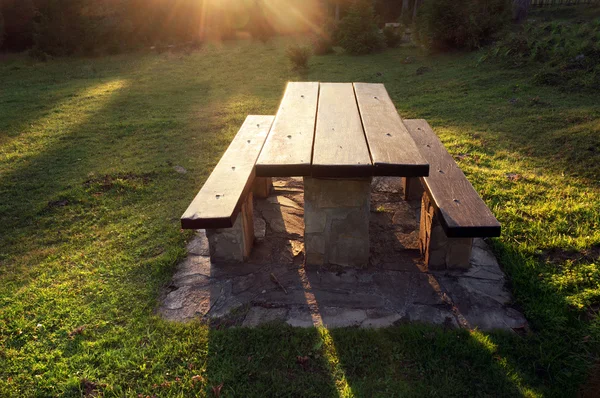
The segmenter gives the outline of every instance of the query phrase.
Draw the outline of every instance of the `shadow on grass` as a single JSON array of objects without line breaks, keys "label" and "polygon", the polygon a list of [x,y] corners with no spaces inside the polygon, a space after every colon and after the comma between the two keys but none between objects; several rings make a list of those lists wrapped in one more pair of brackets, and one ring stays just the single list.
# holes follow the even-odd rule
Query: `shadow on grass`
[{"label": "shadow on grass", "polygon": [[326,397],[349,396],[365,397],[380,396],[519,396],[535,394],[535,389],[528,384],[530,376],[509,365],[485,334],[463,330],[449,330],[429,325],[409,324],[378,330],[368,330],[352,328],[333,329],[319,328],[296,328],[275,323],[254,329],[239,328],[210,331],[208,337],[208,351],[205,377],[206,391],[209,395],[217,388],[226,396],[301,396]]}]

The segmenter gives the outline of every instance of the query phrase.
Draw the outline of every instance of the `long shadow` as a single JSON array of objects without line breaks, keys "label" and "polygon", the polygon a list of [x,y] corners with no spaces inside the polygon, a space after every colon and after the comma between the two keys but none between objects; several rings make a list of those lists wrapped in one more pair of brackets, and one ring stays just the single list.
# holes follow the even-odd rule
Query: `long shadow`
[{"label": "long shadow", "polygon": [[[461,396],[518,396],[532,391],[516,371],[498,361],[496,351],[485,335],[452,328],[419,324],[402,325],[380,330],[332,327],[341,322],[336,305],[346,307],[349,301],[359,308],[368,308],[373,302],[363,302],[364,298],[377,299],[367,293],[347,290],[355,277],[342,270],[336,274],[305,267],[286,255],[292,248],[285,244],[290,234],[271,231],[273,225],[279,232],[293,228],[293,222],[273,205],[267,208],[258,200],[257,208],[268,220],[267,237],[254,250],[251,260],[243,265],[212,264],[210,270],[212,278],[221,278],[222,282],[210,290],[210,307],[218,311],[227,307],[228,292],[237,291],[237,299],[245,299],[246,306],[225,321],[217,322],[209,332],[206,393],[211,394],[217,389],[225,395],[240,396],[434,396],[438,395]],[[254,329],[226,328],[233,325],[252,326],[253,314],[274,313],[273,320],[286,319],[290,322],[307,328],[294,328],[277,323]],[[399,289],[396,295],[387,296],[388,300],[397,301],[402,305],[413,296]],[[280,287],[268,281],[271,272],[288,292],[279,292]],[[419,299],[438,293],[432,285],[429,292],[418,292]],[[396,281],[377,278],[370,285]],[[261,289],[269,292],[269,299],[262,299]]]},{"label": "long shadow", "polygon": [[[47,123],[55,123],[48,135],[7,167],[0,177],[0,256],[3,290],[23,313],[35,313],[38,318],[45,318],[44,326],[60,335],[53,343],[44,343],[49,350],[62,349],[62,360],[81,353],[83,340],[68,334],[83,324],[88,324],[88,339],[101,339],[102,335],[112,336],[113,344],[119,328],[135,329],[131,322],[147,322],[164,277],[183,254],[184,235],[179,230],[179,217],[248,113],[267,114],[275,107],[281,90],[273,90],[270,98],[258,98],[252,94],[252,86],[212,76],[205,77],[194,66],[195,55],[187,62],[181,55],[143,56],[141,62],[104,73],[102,78],[92,81],[87,90],[68,98],[65,104],[53,105],[50,117],[69,109],[71,115],[63,114],[57,123],[43,114],[22,114],[23,119],[10,124],[38,123],[41,130],[48,128]],[[8,336],[5,346],[19,348],[28,340],[18,336]],[[19,321],[5,312],[2,320],[10,331]],[[60,298],[45,290],[62,287]],[[284,82],[273,78],[270,84],[284,87]],[[248,70],[260,69],[259,64]]]},{"label": "long shadow", "polygon": [[[403,65],[398,61],[407,54],[399,52],[379,55],[378,72],[365,60],[364,68],[354,68],[352,79],[384,82],[402,117],[427,119],[438,132],[453,154],[457,156],[474,186],[489,189],[489,180],[495,177],[500,188],[489,192],[479,190],[492,208],[501,208],[507,200],[519,200],[506,191],[506,185],[536,183],[535,195],[539,195],[539,188],[551,188],[546,181],[528,181],[510,182],[506,176],[494,176],[491,159],[504,159],[515,164],[515,169],[542,173],[546,176],[556,176],[558,182],[573,177],[577,183],[597,191],[599,169],[595,166],[599,144],[598,134],[587,134],[596,127],[599,114],[594,95],[570,93],[577,97],[576,101],[552,88],[531,86],[526,71],[501,70],[494,66],[475,68],[476,58],[472,57],[473,67],[464,67],[464,60],[459,64],[450,55],[424,59],[417,54],[416,65]],[[564,295],[538,274],[544,271],[545,260],[517,246],[528,240],[527,231],[515,229],[511,220],[506,219],[503,239],[494,241],[494,248],[511,279],[511,288],[517,303],[532,320],[532,333],[523,335],[496,333],[483,334],[498,349],[490,349],[488,342],[481,343],[481,339],[468,343],[474,352],[480,352],[486,360],[500,364],[492,366],[498,374],[504,374],[510,385],[517,386],[519,379],[524,380],[519,390],[522,395],[529,386],[557,385],[571,387],[583,379],[587,365],[594,356],[592,347],[586,346],[586,328],[581,311],[574,311]],[[343,65],[332,60],[329,69],[313,73],[319,80],[336,80]],[[573,211],[567,215],[574,225],[590,223],[589,215]],[[428,67],[425,72],[431,76],[424,80],[415,71],[422,66]],[[352,369],[357,361],[348,355],[345,364]],[[550,238],[542,249],[559,248]],[[517,216],[535,222],[535,217],[524,213]],[[345,332],[333,332],[342,343]],[[360,384],[362,380],[358,377],[354,380]],[[547,222],[554,222],[550,216]]]},{"label": "long shadow", "polygon": [[[296,245],[303,240],[303,228],[302,213],[291,207],[284,211],[276,203],[277,196],[285,193],[298,195],[297,191],[283,191],[279,188],[267,199],[254,199],[254,218],[264,220],[266,236],[255,243],[250,259],[244,264],[211,263],[210,268],[211,279],[218,280],[210,289],[209,310],[202,309],[200,313],[210,317],[220,316],[233,308],[232,312],[224,318],[211,322],[208,338],[205,391],[209,395],[256,397],[279,396],[328,397],[338,396],[335,380],[332,376],[330,365],[325,355],[322,331],[315,328],[294,328],[280,322],[290,313],[318,313],[307,298],[307,292],[301,275],[303,256]],[[257,328],[245,328],[255,326],[260,319],[262,323],[266,318],[272,321]],[[310,317],[300,319],[312,326]],[[285,205],[294,206],[290,199]]]}]

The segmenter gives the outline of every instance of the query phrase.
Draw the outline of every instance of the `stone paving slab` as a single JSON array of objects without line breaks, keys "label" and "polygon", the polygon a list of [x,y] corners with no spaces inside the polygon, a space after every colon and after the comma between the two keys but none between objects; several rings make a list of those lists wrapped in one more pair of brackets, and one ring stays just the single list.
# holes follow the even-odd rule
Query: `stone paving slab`
[{"label": "stone paving slab", "polygon": [[255,327],[265,323],[280,322],[299,327],[313,326],[378,328],[406,322],[423,322],[444,325],[448,327],[479,328],[484,330],[522,328],[527,322],[523,315],[511,306],[512,298],[505,285],[506,279],[500,266],[485,241],[476,238],[473,246],[470,269],[464,272],[458,271],[429,272],[425,270],[415,243],[418,239],[419,201],[403,202],[401,181],[397,178],[375,177],[372,183],[371,212],[371,259],[366,269],[341,268],[336,270],[304,266],[302,178],[275,179],[273,193],[269,198],[255,201],[255,219],[256,242],[250,259],[244,264],[210,264],[206,234],[201,229],[187,245],[188,257],[179,264],[170,283],[163,291],[157,312],[167,320],[182,322],[198,319],[242,327]]}]

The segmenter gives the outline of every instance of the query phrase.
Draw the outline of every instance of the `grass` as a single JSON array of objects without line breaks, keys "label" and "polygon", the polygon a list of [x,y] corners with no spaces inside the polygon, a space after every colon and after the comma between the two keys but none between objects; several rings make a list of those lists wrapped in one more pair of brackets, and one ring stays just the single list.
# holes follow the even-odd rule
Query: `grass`
[{"label": "grass", "polygon": [[[307,76],[291,70],[284,53],[291,39],[280,39],[265,45],[241,41],[188,54],[132,54],[93,59],[61,59],[41,64],[20,57],[4,58],[0,72],[0,396],[139,396],[466,396],[574,396],[599,356],[600,249],[600,109],[595,95],[564,92],[531,84],[531,70],[506,70],[494,64],[476,65],[481,54],[426,56],[409,47],[363,57],[332,55],[312,58]],[[532,331],[521,333],[467,331],[411,324],[376,331],[353,329],[295,329],[275,324],[255,330],[211,329],[200,323],[181,325],[165,322],[154,315],[158,293],[183,255],[188,233],[180,231],[178,219],[219,158],[247,114],[274,114],[287,80],[384,82],[402,117],[427,119],[503,225],[503,236],[492,243],[508,276],[515,303],[529,318]],[[424,66],[431,70],[419,76],[415,70]],[[416,58],[413,64],[402,64],[408,56]],[[187,169],[185,174],[173,170],[176,165]]]}]

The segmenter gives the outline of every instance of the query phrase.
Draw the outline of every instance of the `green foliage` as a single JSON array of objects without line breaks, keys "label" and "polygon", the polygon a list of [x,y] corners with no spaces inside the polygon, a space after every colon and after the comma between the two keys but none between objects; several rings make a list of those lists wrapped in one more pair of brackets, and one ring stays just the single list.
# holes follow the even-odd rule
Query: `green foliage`
[{"label": "green foliage", "polygon": [[554,86],[560,86],[567,89],[585,89],[600,90],[600,17],[587,21],[578,20],[575,24],[571,21],[531,22],[521,26],[487,51],[482,60],[495,59],[503,61],[512,67],[520,67],[526,64],[535,64],[541,67],[534,77],[533,81],[538,84]]},{"label": "green foliage", "polygon": [[314,38],[312,43],[313,51],[315,55],[325,55],[330,54],[334,52],[333,45],[333,41],[330,37],[326,37],[319,35]]},{"label": "green foliage", "polygon": [[334,41],[337,29],[337,24],[335,20],[331,19],[327,19],[323,25],[321,29],[313,39],[312,43],[313,47],[313,51],[315,55],[324,55],[329,54],[334,52],[333,46],[337,43]]},{"label": "green foliage", "polygon": [[311,56],[311,48],[308,46],[294,45],[290,45],[286,51],[286,55],[292,64],[295,69],[304,70],[308,68],[308,62]]},{"label": "green foliage", "polygon": [[369,0],[356,0],[349,9],[347,14],[339,23],[336,33],[336,40],[349,54],[356,55],[373,53],[382,50],[385,46],[385,40],[377,25],[377,21],[372,4]]},{"label": "green foliage", "polygon": [[397,29],[388,26],[383,29],[383,33],[385,38],[385,40],[387,47],[392,48],[396,47],[400,44],[402,39],[401,35]]},{"label": "green foliage", "polygon": [[87,44],[85,39],[90,40],[86,35],[86,22],[81,12],[81,1],[77,0],[46,0],[39,8],[39,18],[35,25],[34,39],[37,50],[53,55],[66,55],[74,53]]},{"label": "green foliage", "polygon": [[0,8],[5,20],[5,48],[12,51],[24,51],[34,47],[50,55],[117,53],[142,47],[183,47],[188,43],[209,40],[222,41],[234,38],[238,29],[248,31],[256,38],[264,42],[274,36],[275,32],[267,16],[268,4],[263,1],[230,2],[227,7],[206,7],[206,0],[114,0],[106,1],[84,0],[0,0]]},{"label": "green foliage", "polygon": [[462,1],[450,0],[428,0],[419,8],[416,25],[415,35],[418,42],[430,49],[436,50],[459,49],[465,49],[469,50],[478,48],[490,42],[504,29],[510,25],[511,13],[511,4],[509,0],[466,0]]}]

